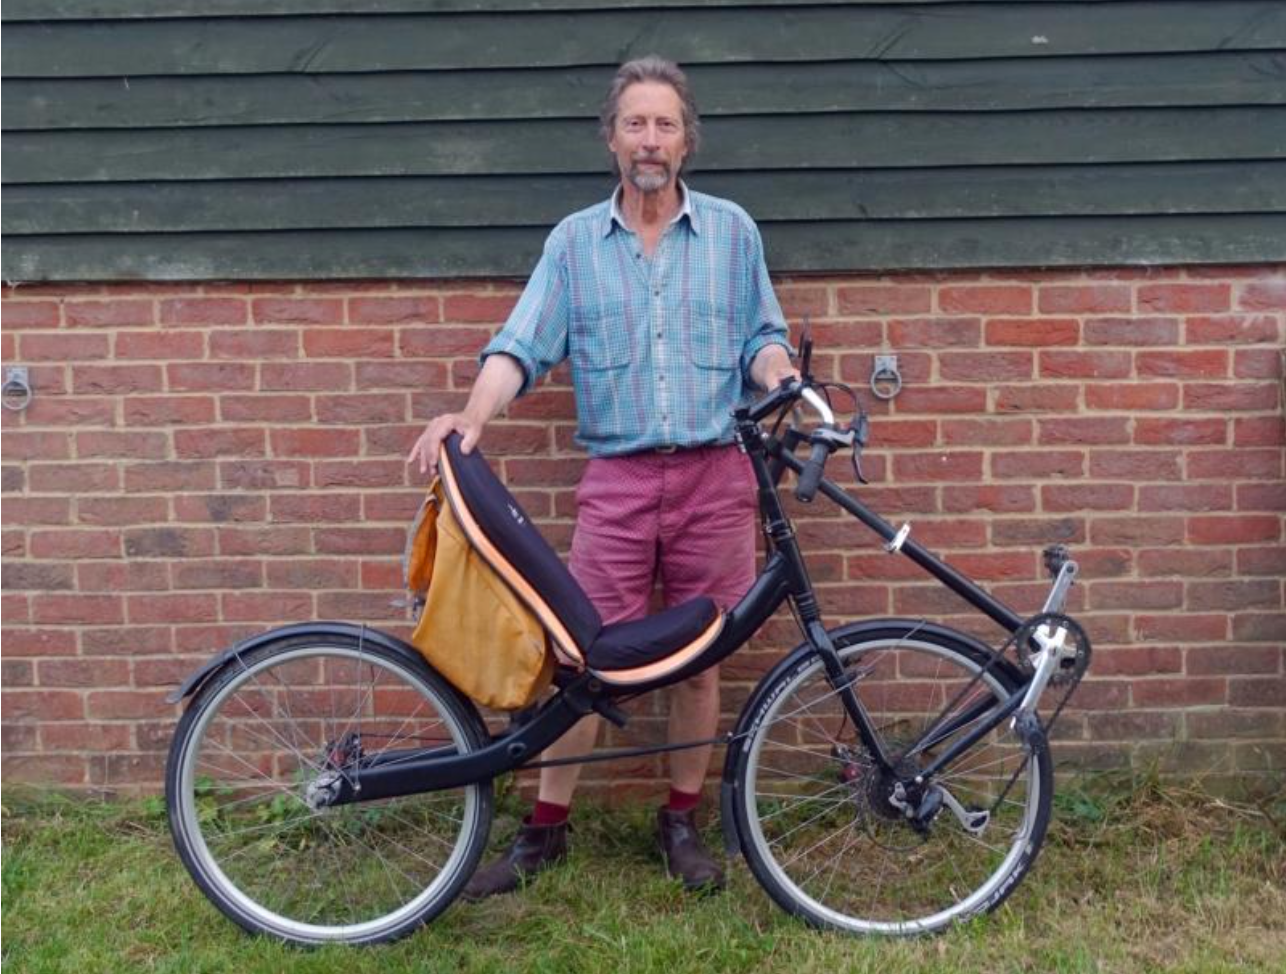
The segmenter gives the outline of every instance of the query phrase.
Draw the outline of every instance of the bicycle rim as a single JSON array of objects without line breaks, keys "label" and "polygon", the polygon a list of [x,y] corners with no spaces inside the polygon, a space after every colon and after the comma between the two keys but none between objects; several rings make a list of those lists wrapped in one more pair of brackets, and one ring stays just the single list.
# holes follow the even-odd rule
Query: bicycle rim
[{"label": "bicycle rim", "polygon": [[[778,904],[816,924],[861,933],[904,935],[931,932],[995,907],[1009,894],[1032,862],[1048,821],[1051,782],[1047,749],[1039,747],[1031,759],[1005,720],[936,779],[967,814],[990,811],[985,827],[972,833],[948,804],[918,830],[895,803],[892,777],[880,772],[861,742],[816,656],[784,675],[752,732],[741,779],[741,824],[751,868]],[[922,635],[868,640],[838,648],[847,671],[856,675],[854,689],[904,776],[913,773],[982,720],[984,712],[1011,692],[1012,682],[1003,672],[987,672],[961,699],[960,695],[986,663],[937,637]],[[950,732],[919,753],[905,753],[932,728],[947,726]]]},{"label": "bicycle rim", "polygon": [[234,663],[207,689],[179,729],[171,781],[171,825],[183,859],[206,894],[242,927],[296,942],[372,942],[397,938],[446,907],[472,870],[486,840],[490,811],[490,784],[332,807],[313,808],[308,795],[323,776],[388,751],[436,745],[467,752],[478,745],[467,716],[441,688],[394,656],[356,644],[309,642],[278,647]]}]

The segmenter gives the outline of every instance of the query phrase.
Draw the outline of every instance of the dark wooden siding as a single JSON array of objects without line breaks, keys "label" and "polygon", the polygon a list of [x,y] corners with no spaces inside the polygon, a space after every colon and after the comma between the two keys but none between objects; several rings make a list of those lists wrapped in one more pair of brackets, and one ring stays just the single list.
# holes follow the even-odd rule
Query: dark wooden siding
[{"label": "dark wooden siding", "polygon": [[8,0],[3,35],[4,276],[11,280],[68,280],[520,275],[529,270],[547,230],[561,215],[603,197],[611,186],[595,123],[599,98],[619,60],[656,51],[687,66],[705,115],[705,148],[691,177],[693,186],[741,201],[760,221],[774,270],[799,271],[1286,260],[1286,2],[1261,0],[1114,2],[892,2],[483,0]]}]

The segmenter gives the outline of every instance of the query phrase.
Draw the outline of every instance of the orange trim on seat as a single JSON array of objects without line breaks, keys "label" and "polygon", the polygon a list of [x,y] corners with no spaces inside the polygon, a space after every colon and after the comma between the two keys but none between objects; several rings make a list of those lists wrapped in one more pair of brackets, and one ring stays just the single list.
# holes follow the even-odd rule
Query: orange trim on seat
[{"label": "orange trim on seat", "polygon": [[643,666],[621,670],[593,670],[594,673],[606,682],[617,685],[647,682],[675,671],[688,663],[706,649],[720,635],[726,616],[721,611],[716,619],[693,641],[686,646],[661,660]]},{"label": "orange trim on seat", "polygon": [[472,516],[459,491],[447,452],[444,448],[439,454],[439,463],[445,493],[455,515],[470,542],[488,563],[534,612],[553,638],[554,648],[566,663],[580,669],[585,667],[584,656],[561,621],[539,594],[491,542]]}]

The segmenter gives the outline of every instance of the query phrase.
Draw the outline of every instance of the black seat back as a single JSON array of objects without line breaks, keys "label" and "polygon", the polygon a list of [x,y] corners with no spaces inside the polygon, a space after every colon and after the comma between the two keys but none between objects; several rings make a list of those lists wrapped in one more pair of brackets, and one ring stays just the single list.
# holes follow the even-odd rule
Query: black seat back
[{"label": "black seat back", "polygon": [[479,448],[466,455],[460,450],[461,436],[452,432],[443,443],[460,493],[474,519],[489,540],[546,603],[585,655],[603,627],[602,618],[588,597],[503,483],[496,477]]}]

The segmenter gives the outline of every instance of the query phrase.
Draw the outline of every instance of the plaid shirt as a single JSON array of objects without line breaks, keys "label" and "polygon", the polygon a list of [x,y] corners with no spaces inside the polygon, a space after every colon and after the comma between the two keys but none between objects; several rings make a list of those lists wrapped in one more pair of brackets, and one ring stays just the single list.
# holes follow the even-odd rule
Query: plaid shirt
[{"label": "plaid shirt", "polygon": [[521,396],[540,376],[569,356],[579,422],[577,440],[593,456],[614,456],[666,445],[688,446],[733,442],[732,410],[752,389],[749,371],[756,354],[770,343],[788,347],[786,323],[768,277],[758,230],[749,215],[734,203],[682,188],[683,208],[664,232],[651,259],[644,255],[640,238],[628,228],[619,208],[618,196],[565,218],[550,234],[539,263],[505,326],[482,351],[481,359],[502,352],[519,361],[525,375]]}]

